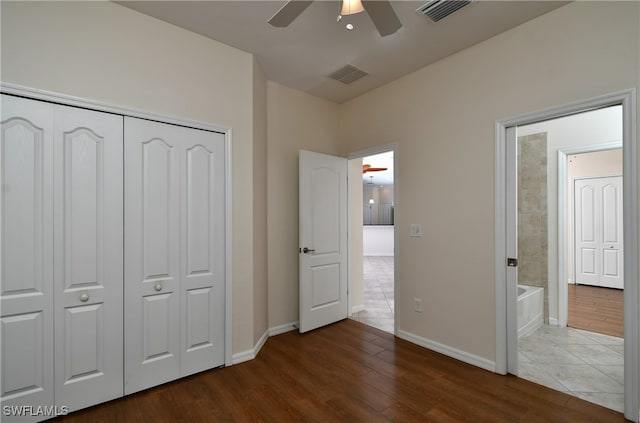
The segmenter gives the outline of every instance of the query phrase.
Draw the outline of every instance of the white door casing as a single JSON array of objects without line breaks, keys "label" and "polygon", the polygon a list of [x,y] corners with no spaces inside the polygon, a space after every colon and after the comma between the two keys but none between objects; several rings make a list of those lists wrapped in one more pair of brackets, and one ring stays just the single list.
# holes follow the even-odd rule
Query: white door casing
[{"label": "white door casing", "polygon": [[57,404],[64,404],[72,411],[122,396],[123,368],[123,274],[123,153],[122,116],[57,105],[54,110],[54,245],[55,323],[55,400]]},{"label": "white door casing", "polygon": [[349,317],[347,291],[348,286],[347,215],[347,159],[301,150],[299,156],[299,248],[300,284],[299,288],[300,302],[300,332],[305,332]]},{"label": "white door casing", "polygon": [[225,246],[224,135],[216,133],[127,117],[125,123],[125,228],[125,256],[125,395],[200,371],[224,364],[225,270]]},{"label": "white door casing", "polygon": [[574,253],[575,257],[575,283],[621,289],[624,287],[623,270],[623,221],[622,176],[577,179],[574,181],[575,245]]},{"label": "white door casing", "polygon": [[[510,127],[506,129],[506,143],[505,150],[507,159],[506,168],[506,225],[510,235],[506,239],[506,254],[507,258],[518,258],[518,189],[517,183],[518,179],[517,156],[517,134],[516,127]],[[507,315],[512,316],[517,316],[517,300],[518,266],[509,266],[506,260],[502,262],[506,269],[506,281]],[[517,336],[510,336],[508,339],[507,349],[508,361],[508,373],[518,375],[518,341]],[[517,319],[513,318],[506,321],[507,331],[511,334],[517,334]]]},{"label": "white door casing", "polygon": [[0,229],[0,292],[1,310],[0,323],[1,393],[1,406],[52,405],[54,401],[53,308],[53,105],[2,95],[0,171],[1,182]]},{"label": "white door casing", "polygon": [[543,121],[588,110],[622,104],[623,108],[623,160],[624,196],[623,211],[625,236],[624,241],[624,272],[625,276],[624,299],[624,357],[624,374],[625,418],[638,422],[639,409],[638,358],[638,262],[635,258],[638,253],[638,210],[637,179],[636,96],[635,89],[628,89],[539,111],[499,120],[495,124],[495,161],[496,165],[495,180],[495,259],[494,266],[496,278],[495,290],[496,300],[496,373],[507,373],[513,359],[507,347],[517,335],[517,331],[510,329],[509,322],[515,320],[515,307],[508,311],[509,303],[514,299],[506,293],[509,287],[505,262],[507,255],[507,240],[515,236],[506,218],[507,208],[506,185],[510,158],[506,153],[506,147],[510,140],[508,133],[510,127]]}]

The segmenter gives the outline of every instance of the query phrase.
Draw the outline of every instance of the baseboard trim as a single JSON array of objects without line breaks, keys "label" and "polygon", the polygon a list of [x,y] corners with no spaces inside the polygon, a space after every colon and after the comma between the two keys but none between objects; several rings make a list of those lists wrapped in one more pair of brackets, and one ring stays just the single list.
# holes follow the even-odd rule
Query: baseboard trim
[{"label": "baseboard trim", "polygon": [[261,349],[268,339],[269,337],[269,331],[267,328],[254,347],[254,358],[257,356]]},{"label": "baseboard trim", "polygon": [[269,332],[270,331],[266,330],[257,342],[253,348],[239,353],[233,354],[232,359],[232,365],[239,364],[243,362],[248,361],[255,359],[261,349],[266,342],[269,337]]},{"label": "baseboard trim", "polygon": [[278,326],[274,327],[268,329],[268,336],[273,336],[277,335],[298,329],[299,325],[298,321],[294,321],[296,322],[293,322]]},{"label": "baseboard trim", "polygon": [[461,361],[492,372],[496,372],[496,364],[495,362],[443,344],[422,337],[399,329],[397,336],[402,339]]},{"label": "baseboard trim", "polygon": [[549,317],[549,325],[555,327],[559,327],[559,320],[556,318]]},{"label": "baseboard trim", "polygon": [[365,306],[363,305],[358,305],[356,306],[352,306],[351,310],[351,314],[354,314],[359,312],[365,310]]},{"label": "baseboard trim", "polygon": [[233,354],[232,359],[232,365],[236,365],[247,361],[253,360],[255,357],[255,351],[254,349],[250,349],[245,351]]}]

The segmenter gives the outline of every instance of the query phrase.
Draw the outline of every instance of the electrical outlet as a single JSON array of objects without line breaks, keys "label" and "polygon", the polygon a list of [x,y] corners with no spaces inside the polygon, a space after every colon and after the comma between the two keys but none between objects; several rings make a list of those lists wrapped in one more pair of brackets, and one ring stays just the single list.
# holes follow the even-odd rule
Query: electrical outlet
[{"label": "electrical outlet", "polygon": [[414,298],[414,311],[420,313],[422,312],[422,299],[418,298]]}]

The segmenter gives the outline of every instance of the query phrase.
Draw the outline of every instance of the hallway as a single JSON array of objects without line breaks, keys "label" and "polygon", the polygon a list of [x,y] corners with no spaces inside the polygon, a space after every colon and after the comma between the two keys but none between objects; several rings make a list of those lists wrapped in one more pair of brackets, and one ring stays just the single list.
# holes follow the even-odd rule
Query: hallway
[{"label": "hallway", "polygon": [[363,258],[364,276],[364,305],[365,309],[352,315],[351,319],[358,321],[392,334],[394,333],[394,256],[366,256]]}]

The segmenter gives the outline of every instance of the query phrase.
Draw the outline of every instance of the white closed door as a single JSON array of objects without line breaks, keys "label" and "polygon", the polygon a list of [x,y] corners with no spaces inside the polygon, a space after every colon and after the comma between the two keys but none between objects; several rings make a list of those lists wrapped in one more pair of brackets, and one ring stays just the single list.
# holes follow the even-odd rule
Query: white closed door
[{"label": "white closed door", "polygon": [[181,140],[180,127],[127,117],[125,121],[125,252],[124,274],[125,286],[125,359],[124,392],[128,394],[178,378],[180,374],[179,348],[180,342],[180,277],[179,222],[180,212],[179,179],[180,171],[179,152]]},{"label": "white closed door", "polygon": [[1,124],[0,175],[1,191],[0,202],[0,302],[1,309],[0,324],[1,406],[53,405],[54,401],[53,310],[53,106],[50,104],[2,95]]},{"label": "white closed door", "polygon": [[623,289],[624,285],[623,268],[623,217],[622,176],[584,179],[577,179],[574,184],[575,206],[575,283],[614,288]]},{"label": "white closed door", "polygon": [[125,118],[125,251],[125,394],[131,393],[184,376],[224,364],[225,267],[225,142],[223,134],[132,118]]},{"label": "white closed door", "polygon": [[181,351],[180,359],[182,376],[219,366],[224,365],[225,270],[225,139],[223,134],[188,128],[182,128],[180,155],[183,165],[180,173],[181,189],[181,286],[180,290],[181,304]]},{"label": "white closed door", "polygon": [[123,185],[123,117],[116,115],[57,105],[54,110],[54,202],[55,342],[55,404],[68,406],[70,411],[123,396]]},{"label": "white closed door", "polygon": [[347,278],[348,260],[347,251],[347,159],[301,150],[299,156],[299,264],[300,268],[299,305],[300,332],[304,332],[344,319],[348,317]]}]

